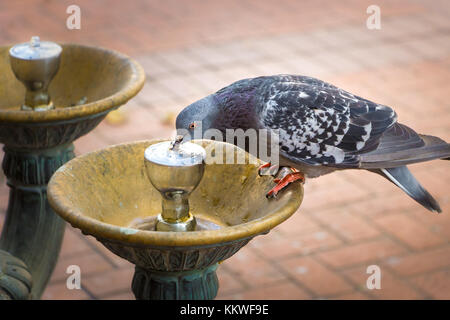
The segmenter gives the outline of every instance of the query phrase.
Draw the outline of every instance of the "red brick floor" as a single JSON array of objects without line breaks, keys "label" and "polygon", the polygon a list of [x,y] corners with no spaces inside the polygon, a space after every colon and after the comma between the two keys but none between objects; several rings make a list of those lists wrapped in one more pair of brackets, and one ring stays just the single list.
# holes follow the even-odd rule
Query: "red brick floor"
[{"label": "red brick floor", "polygon": [[[132,55],[142,64],[147,74],[147,82],[142,92],[122,108],[125,122],[114,126],[107,120],[75,143],[78,155],[120,142],[173,136],[175,115],[186,105],[238,79],[266,74],[289,73],[315,76],[362,96],[395,108],[401,121],[420,132],[435,135],[450,141],[450,20],[450,6],[446,0],[428,1],[376,1],[381,10],[381,30],[367,30],[365,23],[368,16],[366,9],[374,1],[358,0],[330,1],[268,0],[190,1],[77,1],[82,13],[81,30],[65,29],[66,8],[73,1],[0,1],[0,44],[10,44],[28,40],[31,35],[40,35],[43,39],[100,45]],[[443,214],[430,214],[395,187],[376,175],[367,172],[347,171],[308,181],[305,186],[305,199],[300,209],[293,217],[264,236],[260,236],[219,267],[220,288],[218,298],[223,299],[450,299],[450,179],[449,162],[435,161],[411,166],[411,170],[442,205]],[[110,253],[95,240],[67,226],[62,253],[43,299],[133,299],[130,286],[133,271],[132,265]],[[72,264],[80,265],[82,273],[82,290],[68,290],[65,285],[66,268]],[[382,268],[381,290],[366,289],[367,267],[374,264]],[[8,196],[4,176],[0,175],[0,211],[5,211]],[[0,213],[0,226],[4,215]]]}]

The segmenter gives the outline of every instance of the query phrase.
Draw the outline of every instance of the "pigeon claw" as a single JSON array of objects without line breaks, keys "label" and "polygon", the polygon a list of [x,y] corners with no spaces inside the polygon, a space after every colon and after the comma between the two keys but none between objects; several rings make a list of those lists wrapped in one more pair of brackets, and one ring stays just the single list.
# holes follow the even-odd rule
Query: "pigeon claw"
[{"label": "pigeon claw", "polygon": [[269,162],[262,165],[258,168],[258,172],[259,176],[268,175],[276,175],[279,170],[279,166],[277,165],[273,165]]},{"label": "pigeon claw", "polygon": [[262,165],[258,168],[258,173],[261,177],[262,173],[262,170],[266,168],[268,168],[272,165],[270,164],[272,163],[268,162]]},{"label": "pigeon claw", "polygon": [[300,180],[303,184],[305,180],[305,179],[303,174],[295,169],[291,168],[293,172],[289,173],[283,177],[281,178],[274,179],[274,182],[278,184],[270,190],[266,195],[267,198],[275,198],[278,194],[281,191],[287,187],[290,183]]}]

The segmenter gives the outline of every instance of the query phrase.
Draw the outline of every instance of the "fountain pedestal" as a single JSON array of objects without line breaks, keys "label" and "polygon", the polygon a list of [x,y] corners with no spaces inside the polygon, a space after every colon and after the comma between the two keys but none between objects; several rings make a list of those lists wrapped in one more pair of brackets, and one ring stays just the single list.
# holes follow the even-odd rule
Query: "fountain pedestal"
[{"label": "fountain pedestal", "polygon": [[204,269],[184,272],[162,272],[144,269],[140,267],[135,266],[135,272],[132,283],[132,290],[137,300],[211,300],[215,298],[217,294],[219,286],[218,276],[216,275],[217,263]]},{"label": "fountain pedestal", "polygon": [[59,167],[74,157],[73,144],[69,144],[51,149],[38,150],[34,152],[4,148],[5,153],[2,166],[6,176],[10,190],[8,206],[3,231],[0,238],[0,248],[23,260],[31,274],[33,280],[31,293],[31,297],[39,297],[46,285],[56,264],[64,233],[65,223],[59,216],[55,215],[48,203],[46,186],[50,178]]}]

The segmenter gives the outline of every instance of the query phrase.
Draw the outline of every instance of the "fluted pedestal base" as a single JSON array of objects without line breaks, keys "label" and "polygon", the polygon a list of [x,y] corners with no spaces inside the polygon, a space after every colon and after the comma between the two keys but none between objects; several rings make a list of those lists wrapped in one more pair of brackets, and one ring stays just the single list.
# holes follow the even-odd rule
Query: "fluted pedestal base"
[{"label": "fluted pedestal base", "polygon": [[216,270],[218,265],[216,264],[203,269],[183,272],[162,272],[151,270],[147,270],[136,266],[135,273],[133,278],[132,287],[133,292],[137,300],[210,300],[215,298],[217,294],[219,285]]},{"label": "fluted pedestal base", "polygon": [[[4,147],[5,153],[2,166],[7,178],[7,183],[10,188],[9,201],[4,224],[0,239],[0,249],[23,261],[24,266],[32,277],[31,293],[29,299],[39,299],[49,279],[57,261],[64,233],[65,223],[60,217],[56,215],[49,205],[47,199],[47,184],[54,172],[62,165],[74,157],[73,144],[68,144],[49,149],[19,150]],[[0,291],[8,292],[15,299],[22,299],[24,290],[21,285],[10,286],[10,281],[0,281]],[[3,253],[0,257],[0,264],[8,266],[6,257]],[[19,281],[23,281],[22,277],[18,277]]]}]

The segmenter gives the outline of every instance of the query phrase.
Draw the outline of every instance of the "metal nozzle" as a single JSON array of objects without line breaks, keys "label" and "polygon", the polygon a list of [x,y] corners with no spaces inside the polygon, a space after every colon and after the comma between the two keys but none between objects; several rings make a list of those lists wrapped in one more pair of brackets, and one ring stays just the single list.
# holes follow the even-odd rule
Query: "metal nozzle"
[{"label": "metal nozzle", "polygon": [[11,67],[17,79],[23,83],[26,89],[25,101],[21,108],[23,110],[30,110],[41,111],[55,108],[48,93],[48,86],[58,71],[60,62],[60,56],[63,49],[58,44],[51,42],[41,42],[38,36],[33,36],[29,43],[24,43],[13,46],[9,52]]},{"label": "metal nozzle", "polygon": [[183,140],[183,136],[181,135],[177,135],[174,140],[174,141],[171,142],[170,150],[179,150],[179,147],[181,143]]},{"label": "metal nozzle", "polygon": [[205,166],[204,161],[206,154],[205,150],[201,146],[189,142],[181,144],[182,136],[172,142],[168,141],[152,145],[145,150],[145,164],[147,176],[152,184],[162,195],[162,212],[157,216],[156,231],[195,231],[196,223],[195,217],[190,212],[188,198],[190,194],[197,186],[200,182],[203,176]]}]

